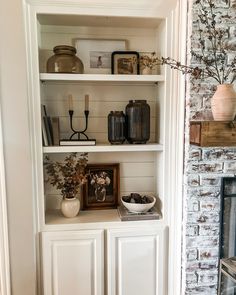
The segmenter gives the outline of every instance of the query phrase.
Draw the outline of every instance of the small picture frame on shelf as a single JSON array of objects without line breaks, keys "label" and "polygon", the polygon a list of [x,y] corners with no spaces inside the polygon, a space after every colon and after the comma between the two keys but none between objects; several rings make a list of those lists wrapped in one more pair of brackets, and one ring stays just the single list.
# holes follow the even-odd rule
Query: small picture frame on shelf
[{"label": "small picture frame on shelf", "polygon": [[116,51],[112,53],[112,74],[118,74],[135,75],[139,74],[139,53],[135,51]]},{"label": "small picture frame on shelf", "polygon": [[120,174],[119,173],[119,163],[110,163],[108,164],[88,164],[87,169],[87,175],[88,173],[87,181],[83,187],[83,209],[85,210],[102,209],[100,210],[107,209],[113,209],[117,208],[118,203],[119,189]]},{"label": "small picture frame on shelf", "polygon": [[78,38],[73,40],[74,45],[77,51],[77,55],[81,60],[84,66],[84,74],[111,74],[111,56],[113,51],[120,50],[127,50],[127,40],[105,39],[94,39]]}]

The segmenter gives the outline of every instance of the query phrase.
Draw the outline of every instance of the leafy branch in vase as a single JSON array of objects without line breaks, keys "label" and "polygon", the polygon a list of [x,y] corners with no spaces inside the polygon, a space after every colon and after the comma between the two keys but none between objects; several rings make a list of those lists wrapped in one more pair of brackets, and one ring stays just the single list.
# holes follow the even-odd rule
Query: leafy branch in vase
[{"label": "leafy branch in vase", "polygon": [[160,58],[160,63],[168,65],[173,69],[176,69],[180,71],[184,74],[189,74],[198,79],[212,78],[220,84],[228,83],[231,84],[236,80],[236,58],[235,54],[230,62],[228,62],[228,50],[232,49],[229,40],[229,32],[227,28],[223,28],[217,25],[217,15],[215,11],[215,5],[213,0],[197,0],[195,3],[199,5],[198,14],[198,19],[197,23],[198,27],[197,34],[198,32],[199,49],[191,50],[191,54],[199,64],[199,67],[190,66],[184,65],[174,59],[169,57],[165,58],[164,57]]}]

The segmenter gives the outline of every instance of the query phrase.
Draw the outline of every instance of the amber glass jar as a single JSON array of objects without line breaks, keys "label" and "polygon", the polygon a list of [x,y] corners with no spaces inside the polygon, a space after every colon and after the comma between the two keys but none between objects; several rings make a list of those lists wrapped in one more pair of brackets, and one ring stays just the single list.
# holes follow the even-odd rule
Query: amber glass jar
[{"label": "amber glass jar", "polygon": [[84,71],[84,67],[82,61],[74,54],[76,54],[76,50],[77,49],[72,46],[64,45],[59,45],[53,48],[54,55],[49,58],[47,62],[47,72],[50,73],[77,73],[82,74]]},{"label": "amber glass jar", "polygon": [[149,140],[150,136],[150,107],[147,103],[146,100],[130,100],[128,105],[126,106],[127,128],[127,139],[129,143],[136,144],[143,144],[147,142]]}]

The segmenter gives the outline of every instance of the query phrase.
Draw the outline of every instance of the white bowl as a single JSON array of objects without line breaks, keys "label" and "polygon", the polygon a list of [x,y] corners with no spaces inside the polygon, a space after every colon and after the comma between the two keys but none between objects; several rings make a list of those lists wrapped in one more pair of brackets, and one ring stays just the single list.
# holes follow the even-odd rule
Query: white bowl
[{"label": "white bowl", "polygon": [[151,209],[154,205],[156,201],[156,198],[152,196],[147,196],[148,198],[152,200],[152,202],[150,203],[145,204],[133,203],[129,203],[124,201],[122,196],[121,200],[123,204],[130,212],[135,213],[142,213],[146,212]]}]

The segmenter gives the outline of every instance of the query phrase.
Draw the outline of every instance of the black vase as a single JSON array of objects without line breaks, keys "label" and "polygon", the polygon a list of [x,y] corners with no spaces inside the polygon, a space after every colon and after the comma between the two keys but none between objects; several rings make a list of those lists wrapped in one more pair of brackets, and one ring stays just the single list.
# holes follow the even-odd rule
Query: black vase
[{"label": "black vase", "polygon": [[126,129],[125,118],[123,111],[111,111],[108,116],[108,139],[111,144],[122,144],[125,140]]},{"label": "black vase", "polygon": [[149,140],[150,136],[150,107],[147,103],[146,100],[130,100],[128,105],[126,107],[127,130],[127,139],[129,143],[134,144],[143,144],[147,142]]}]

